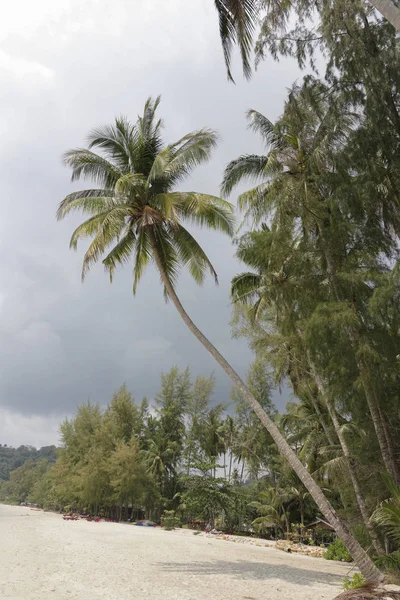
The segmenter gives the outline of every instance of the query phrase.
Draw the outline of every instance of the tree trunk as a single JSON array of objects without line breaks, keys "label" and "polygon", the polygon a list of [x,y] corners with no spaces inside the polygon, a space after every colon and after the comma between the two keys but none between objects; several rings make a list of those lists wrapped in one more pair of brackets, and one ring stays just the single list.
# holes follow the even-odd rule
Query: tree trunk
[{"label": "tree trunk", "polygon": [[[400,485],[400,473],[398,465],[388,446],[388,441],[379,404],[379,400],[376,395],[374,382],[371,378],[368,364],[366,364],[364,358],[359,356],[358,352],[360,348],[360,334],[352,328],[349,328],[349,336],[354,353],[356,363],[361,379],[367,403],[378,441],[382,457],[386,470],[391,473],[398,485]],[[335,299],[339,302],[343,302],[343,299],[338,292],[335,281],[336,268],[328,251],[324,252],[325,257],[331,282],[331,286]],[[320,227],[320,234],[323,241],[325,241],[323,228]],[[396,9],[400,14],[400,10]]]},{"label": "tree trunk", "polygon": [[325,418],[322,414],[318,405],[318,401],[316,401],[309,385],[307,385],[309,393],[310,400],[321,425],[327,438],[329,445],[334,446],[335,442],[331,433],[330,429],[325,420]]},{"label": "tree trunk", "polygon": [[370,0],[370,2],[394,27],[398,31],[400,31],[400,9],[394,4],[393,0]]},{"label": "tree trunk", "polygon": [[169,279],[164,270],[162,261],[155,242],[152,246],[157,267],[166,290],[182,319],[189,329],[218,363],[230,378],[241,393],[244,399],[256,414],[275,442],[279,451],[286,459],[293,470],[307,489],[323,515],[334,529],[349,551],[359,569],[368,581],[382,581],[384,577],[365,551],[349,531],[347,527],[339,518],[336,512],[310,474],[282,435],[278,428],[253,395],[240,377],[226,360],[194,323],[184,309]]},{"label": "tree trunk", "polygon": [[349,473],[355,495],[362,517],[365,526],[371,538],[374,547],[379,556],[385,553],[374,527],[370,520],[370,518],[359,484],[355,465],[345,437],[342,431],[335,408],[325,392],[325,387],[313,364],[309,358],[310,367],[321,395],[325,402],[329,412],[337,436],[339,440]]},{"label": "tree trunk", "polygon": [[[378,400],[377,400],[374,388],[374,384],[369,374],[368,367],[364,362],[362,358],[361,359],[356,355],[356,361],[360,373],[367,402],[380,448],[383,461],[386,469],[394,478],[397,484],[400,485],[400,477],[398,465],[388,445],[388,440],[385,429],[384,420],[381,414]],[[357,353],[356,348],[354,353]]]}]

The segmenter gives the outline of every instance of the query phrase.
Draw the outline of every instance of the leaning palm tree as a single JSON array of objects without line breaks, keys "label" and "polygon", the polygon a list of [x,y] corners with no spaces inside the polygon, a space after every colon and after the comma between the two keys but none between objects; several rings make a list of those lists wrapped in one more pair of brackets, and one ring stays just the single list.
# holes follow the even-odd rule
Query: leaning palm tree
[{"label": "leaning palm tree", "polygon": [[[93,238],[84,257],[82,274],[83,278],[91,265],[105,255],[103,263],[111,278],[117,266],[133,260],[133,293],[149,262],[153,261],[159,273],[166,297],[172,301],[186,325],[225,371],[269,432],[283,455],[310,493],[324,515],[347,546],[367,579],[377,580],[382,576],[368,556],[341,521],[319,487],[286,441],[277,427],[248,389],[243,381],[221,354],[198,328],[184,309],[176,292],[176,283],[180,266],[186,266],[197,283],[201,284],[208,270],[217,281],[216,272],[204,251],[181,222],[187,222],[232,234],[234,222],[232,207],[228,202],[216,197],[199,193],[174,191],[175,186],[197,165],[208,160],[218,137],[213,131],[203,129],[186,135],[176,143],[164,146],[161,137],[162,122],[155,117],[160,98],[154,101],[150,99],[146,102],[143,115],[133,124],[124,118],[117,119],[114,125],[96,129],[88,135],[88,148],[71,150],[64,155],[64,163],[72,169],[72,180],[89,179],[101,187],[75,192],[67,196],[59,205],[57,216],[60,220],[76,209],[90,216],[72,234],[70,246],[75,249],[79,240],[85,237]],[[103,154],[94,153],[93,148],[99,149]]]}]

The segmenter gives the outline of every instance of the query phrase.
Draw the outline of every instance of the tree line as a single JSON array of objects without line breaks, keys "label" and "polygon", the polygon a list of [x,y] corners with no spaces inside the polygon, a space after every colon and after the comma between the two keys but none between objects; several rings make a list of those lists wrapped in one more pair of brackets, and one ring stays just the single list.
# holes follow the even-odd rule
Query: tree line
[{"label": "tree line", "polygon": [[[106,408],[87,402],[79,407],[75,416],[64,421],[60,428],[62,445],[58,449],[55,463],[41,456],[31,457],[10,473],[10,478],[0,484],[0,501],[33,503],[47,509],[62,511],[77,511],[118,520],[150,519],[157,522],[172,514],[178,523],[197,523],[199,527],[208,526],[230,532],[243,532],[276,539],[292,539],[306,543],[329,543],[333,536],[322,529],[309,530],[308,525],[315,523],[321,515],[309,492],[279,453],[271,437],[237,391],[233,388],[231,404],[215,403],[213,376],[192,378],[188,369],[182,371],[175,368],[161,376],[160,392],[151,404],[145,397],[139,404],[124,385],[116,392]],[[359,479],[360,493],[371,514],[370,527],[366,526],[345,454],[341,451],[339,443],[329,445],[329,436],[336,436],[333,426],[325,430],[312,402],[303,397],[297,402],[288,402],[285,412],[279,414],[269,398],[274,375],[265,361],[257,358],[248,373],[247,384],[287,439],[295,452],[308,467],[341,518],[346,519],[357,538],[367,548],[373,540],[378,546],[372,553],[376,563],[397,573],[400,535],[400,522],[394,518],[400,506],[398,488],[391,478],[381,479],[381,469],[371,459],[370,439],[361,435],[350,436],[352,456],[363,476]],[[333,558],[351,558],[342,548]],[[347,419],[338,414],[342,429],[346,430]],[[320,404],[320,414],[327,418],[327,410]],[[387,544],[384,552],[378,547]]]}]

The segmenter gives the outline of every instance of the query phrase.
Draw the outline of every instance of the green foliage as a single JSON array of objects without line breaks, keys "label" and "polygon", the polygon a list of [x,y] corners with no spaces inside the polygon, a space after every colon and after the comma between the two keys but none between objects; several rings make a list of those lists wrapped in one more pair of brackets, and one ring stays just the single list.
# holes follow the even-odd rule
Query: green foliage
[{"label": "green foliage", "polygon": [[364,577],[361,573],[356,573],[350,578],[348,577],[344,578],[342,586],[344,590],[356,589],[364,586],[366,582],[366,581]]},{"label": "green foliage", "polygon": [[327,549],[324,553],[324,558],[328,560],[333,560],[345,562],[351,562],[352,558],[342,541],[338,538],[329,545]]},{"label": "green foliage", "polygon": [[384,474],[383,476],[386,486],[391,497],[382,502],[376,509],[371,518],[398,544],[400,543],[400,488],[390,475]]},{"label": "green foliage", "polygon": [[51,446],[43,447],[38,450],[30,446],[21,446],[18,448],[13,448],[5,444],[0,446],[0,480],[9,480],[10,472],[23,465],[26,460],[31,459],[35,462],[38,462],[42,459],[47,459],[49,462],[54,463],[57,457],[56,452],[56,446]]},{"label": "green foliage", "polygon": [[234,504],[233,491],[232,486],[223,479],[214,477],[209,474],[197,475],[185,476],[182,480],[184,491],[179,494],[179,511],[191,519],[195,519],[204,520],[210,523],[211,527],[214,527],[218,516],[222,514],[230,511]]},{"label": "green foliage", "polygon": [[135,294],[138,284],[149,262],[154,258],[161,277],[173,286],[176,282],[181,266],[186,267],[196,282],[201,285],[208,271],[217,281],[217,276],[213,266],[206,254],[182,223],[186,222],[232,235],[234,226],[232,206],[220,198],[196,192],[179,192],[175,190],[177,183],[186,178],[196,166],[208,161],[217,142],[217,136],[214,131],[203,129],[189,133],[176,142],[164,146],[161,134],[163,122],[155,117],[160,100],[160,96],[155,100],[147,99],[142,116],[133,124],[124,118],[116,119],[115,124],[95,129],[88,136],[89,148],[68,150],[64,156],[64,162],[72,171],[72,180],[88,179],[102,189],[91,189],[70,193],[59,205],[56,218],[61,219],[76,210],[89,217],[72,234],[70,246],[76,249],[80,239],[88,237],[92,239],[83,259],[82,279],[94,263],[101,259],[112,280],[116,268],[130,261],[134,270],[133,291]]},{"label": "green foliage", "polygon": [[398,550],[386,555],[378,556],[375,560],[377,566],[388,574],[391,575],[396,583],[400,580],[400,551]]},{"label": "green foliage", "polygon": [[175,515],[175,511],[174,510],[170,510],[168,511],[164,511],[164,513],[161,518],[161,521],[164,526],[165,531],[170,531],[176,528],[180,527],[181,523],[179,518]]}]

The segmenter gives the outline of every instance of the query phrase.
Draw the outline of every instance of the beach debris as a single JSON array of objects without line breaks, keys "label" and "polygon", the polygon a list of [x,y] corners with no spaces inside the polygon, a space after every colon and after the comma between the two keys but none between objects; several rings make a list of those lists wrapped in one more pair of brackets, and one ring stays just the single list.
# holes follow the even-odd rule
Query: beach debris
[{"label": "beach debris", "polygon": [[374,583],[367,583],[362,586],[343,592],[334,598],[334,600],[400,600],[400,588],[396,586],[397,589],[391,589],[390,586],[379,586]]}]

